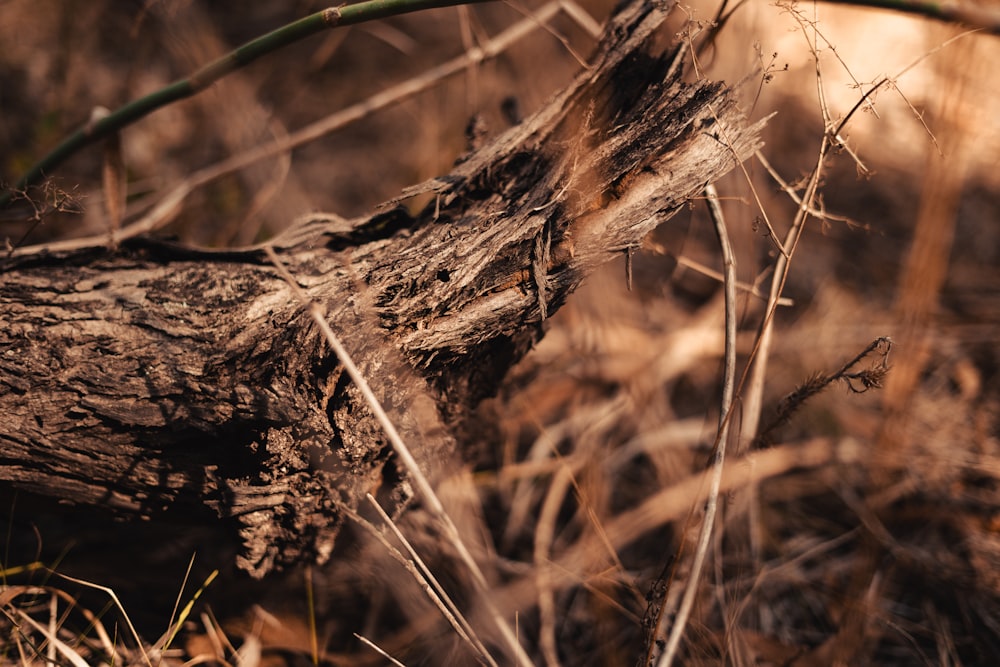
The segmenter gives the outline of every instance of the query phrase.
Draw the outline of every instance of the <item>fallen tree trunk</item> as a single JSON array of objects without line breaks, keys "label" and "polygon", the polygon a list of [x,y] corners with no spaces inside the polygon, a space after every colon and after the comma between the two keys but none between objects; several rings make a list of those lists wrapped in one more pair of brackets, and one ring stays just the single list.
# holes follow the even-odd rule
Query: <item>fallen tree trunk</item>
[{"label": "fallen tree trunk", "polygon": [[[355,507],[366,492],[378,490],[386,502],[406,500],[406,476],[394,468],[385,438],[316,327],[261,248],[212,252],[138,237],[113,250],[95,246],[69,252],[17,253],[2,264],[0,348],[1,484],[78,504],[106,508],[126,515],[200,522],[232,519],[243,543],[240,566],[258,576],[285,563],[328,557],[341,521],[340,505]],[[270,244],[310,299],[326,306],[329,320],[425,465],[429,466],[455,448],[456,425],[538,338],[542,324],[591,270],[638,245],[648,232],[758,147],[757,128],[747,126],[727,88],[714,82],[682,83],[670,68],[672,53],[652,54],[650,45],[669,9],[661,4],[633,2],[612,19],[591,66],[537,114],[466,158],[452,172],[403,194],[434,193],[432,204],[415,217],[393,203],[370,216],[350,221],[315,215]]]}]

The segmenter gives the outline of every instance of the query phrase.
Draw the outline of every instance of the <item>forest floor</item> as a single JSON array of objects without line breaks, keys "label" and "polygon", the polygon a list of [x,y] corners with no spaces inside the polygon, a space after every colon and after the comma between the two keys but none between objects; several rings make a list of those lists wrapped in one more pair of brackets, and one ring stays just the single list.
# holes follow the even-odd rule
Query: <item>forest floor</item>
[{"label": "forest floor", "polygon": [[[737,385],[719,506],[705,565],[695,584],[690,579],[720,414],[725,333],[719,244],[704,202],[697,200],[651,235],[641,250],[592,276],[549,322],[544,339],[480,409],[482,445],[440,483],[440,494],[488,572],[496,605],[511,621],[533,662],[549,665],[634,665],[645,655],[649,600],[665,595],[667,631],[688,586],[696,586],[675,665],[986,665],[1000,655],[1000,147],[1000,42],[994,37],[875,10],[760,1],[738,7],[689,73],[738,85],[750,119],[771,115],[761,155],[716,184],[737,258],[739,379],[751,356],[762,373]],[[141,526],[120,546],[105,534],[74,535],[71,524],[38,526],[32,507],[3,492],[6,537],[0,603],[11,621],[0,623],[0,663],[39,664],[58,638],[89,662],[142,661],[121,609],[149,645],[172,626],[170,588],[184,607],[214,568],[221,571],[198,596],[161,664],[387,664],[362,636],[406,664],[473,664],[476,654],[440,616],[404,568],[360,527],[350,528],[329,563],[252,582],[189,542],[144,544]],[[196,188],[164,233],[207,246],[243,245],[270,237],[313,210],[359,215],[414,183],[448,171],[467,146],[466,126],[478,114],[488,138],[532,111],[573,76],[596,42],[586,27],[564,12],[497,57],[298,149]],[[0,179],[9,182],[98,105],[112,107],[156,89],[252,37],[323,7],[320,3],[159,2],[11,0],[0,4]],[[332,32],[305,41],[135,125],[123,135],[132,215],[194,171],[415,78],[521,19],[537,1],[436,10]],[[80,202],[34,226],[0,217],[0,233],[13,245],[105,230],[98,149],[67,162],[57,184]],[[399,525],[462,607],[473,585],[417,510]],[[790,261],[769,344],[758,344],[775,263],[805,192],[810,209]],[[685,45],[701,44],[718,7],[701,1],[677,9],[665,35]],[[473,629],[498,656],[503,646],[482,610],[469,616]],[[581,3],[601,23],[612,8],[605,0]],[[122,598],[120,608],[92,585],[109,586]],[[26,566],[41,561],[74,581]],[[186,582],[183,567],[193,556],[199,565]],[[839,144],[821,156],[825,135]]]}]

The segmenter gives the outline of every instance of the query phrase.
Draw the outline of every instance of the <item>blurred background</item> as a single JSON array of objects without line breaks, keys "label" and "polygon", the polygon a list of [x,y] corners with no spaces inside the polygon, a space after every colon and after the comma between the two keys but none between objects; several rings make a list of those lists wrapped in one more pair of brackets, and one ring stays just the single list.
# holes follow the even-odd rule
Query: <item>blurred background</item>
[{"label": "blurred background", "polygon": [[[725,7],[701,0],[676,8],[663,34],[690,51],[687,76],[720,79],[737,88],[749,119],[769,117],[761,155],[716,184],[737,255],[740,373],[755,347],[778,248],[768,229],[784,239],[818,163],[817,189],[792,259],[765,371],[760,422],[771,423],[782,400],[813,377],[833,374],[881,335],[893,340],[883,385],[858,393],[839,380],[805,402],[759,446],[739,434],[755,418],[738,401],[722,512],[682,648],[682,664],[795,665],[864,664],[988,665],[1000,652],[1000,237],[1000,42],[995,36],[883,11],[808,3],[743,2]],[[633,258],[631,291],[623,259],[596,273],[550,321],[545,338],[481,409],[482,443],[440,490],[487,568],[501,610],[517,620],[522,642],[537,664],[631,665],[643,654],[647,596],[671,561],[677,563],[666,598],[671,608],[682,593],[704,498],[703,470],[709,459],[720,407],[723,319],[718,242],[702,201],[690,206],[656,231]],[[213,248],[244,245],[270,238],[312,211],[359,216],[407,186],[448,171],[469,146],[467,128],[475,117],[484,141],[531,113],[571,78],[598,42],[569,5],[501,54],[299,147],[197,186],[159,233]],[[337,30],[295,44],[127,128],[121,137],[128,182],[128,225],[191,175],[377,96],[490,39],[544,4],[536,0],[435,10]],[[0,179],[7,185],[100,106],[111,108],[152,92],[247,40],[326,6],[317,2],[102,1],[4,0],[0,7]],[[224,570],[197,602],[174,659],[280,664],[386,664],[353,634],[368,636],[407,664],[471,664],[475,660],[386,550],[358,528],[328,565],[251,583],[229,569],[224,555],[199,554],[204,567]],[[134,570],[108,567],[98,554],[127,549],[112,538],[36,530],[31,506],[10,502],[5,567],[33,561],[41,553],[61,554],[60,568],[116,589],[150,642],[165,630],[182,573],[128,558]],[[73,157],[55,174],[53,192],[71,196],[38,223],[0,213],[0,235],[16,246],[106,233],[99,147]],[[416,512],[401,523],[460,600],[471,600],[471,584]],[[613,3],[591,0],[578,6],[601,25]],[[188,559],[187,544],[140,547]],[[875,352],[854,370],[882,363]]]}]

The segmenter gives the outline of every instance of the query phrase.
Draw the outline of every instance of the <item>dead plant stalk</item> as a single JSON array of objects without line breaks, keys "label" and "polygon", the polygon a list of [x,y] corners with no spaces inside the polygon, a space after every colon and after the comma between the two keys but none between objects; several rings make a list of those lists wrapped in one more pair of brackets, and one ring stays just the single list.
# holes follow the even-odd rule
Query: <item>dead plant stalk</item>
[{"label": "dead plant stalk", "polygon": [[[709,183],[704,191],[709,212],[719,241],[724,270],[725,314],[725,342],[723,387],[718,429],[709,468],[709,490],[700,532],[687,584],[663,653],[657,664],[661,667],[670,667],[676,654],[697,593],[697,585],[707,554],[717,513],[725,461],[726,448],[735,394],[737,314],[736,279],[736,260],[715,186]],[[660,627],[666,615],[661,607],[653,637],[659,637],[661,633]],[[656,641],[650,641],[650,654]]]}]

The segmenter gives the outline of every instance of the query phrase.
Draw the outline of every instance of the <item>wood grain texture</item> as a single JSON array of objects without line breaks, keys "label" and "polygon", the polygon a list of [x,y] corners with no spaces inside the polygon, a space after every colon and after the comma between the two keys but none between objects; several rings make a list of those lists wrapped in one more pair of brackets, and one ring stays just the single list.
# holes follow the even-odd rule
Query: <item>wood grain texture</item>
[{"label": "wood grain texture", "polygon": [[[4,261],[0,275],[0,412],[0,483],[73,503],[110,509],[124,515],[234,525],[243,546],[238,564],[258,577],[283,564],[328,558],[341,522],[340,504],[355,507],[366,491],[400,507],[410,495],[404,474],[396,470],[381,432],[314,325],[259,248],[213,252],[139,237],[112,251],[99,246],[65,253],[22,253]],[[615,15],[589,69],[533,116],[461,161],[451,173],[410,189],[402,198],[431,191],[434,200],[416,217],[391,202],[376,213],[350,222],[315,215],[272,244],[307,295],[327,308],[330,322],[430,473],[464,443],[456,441],[464,415],[496,388],[503,375],[540,337],[543,324],[587,274],[629,248],[758,146],[758,128],[746,124],[729,90],[719,83],[665,80],[672,54],[651,53],[648,44],[670,10],[665,4],[632,2]]]}]

